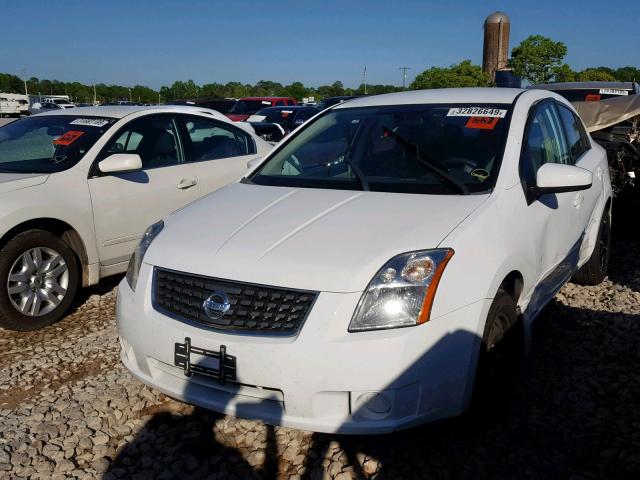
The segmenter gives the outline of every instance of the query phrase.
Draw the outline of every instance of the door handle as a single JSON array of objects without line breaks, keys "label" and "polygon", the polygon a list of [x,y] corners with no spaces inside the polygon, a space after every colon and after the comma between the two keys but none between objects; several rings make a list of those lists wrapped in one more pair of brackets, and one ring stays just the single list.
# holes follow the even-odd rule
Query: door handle
[{"label": "door handle", "polygon": [[573,206],[578,209],[583,202],[584,200],[584,194],[581,192],[580,192],[575,195],[573,202]]},{"label": "door handle", "polygon": [[196,185],[197,185],[197,182],[195,178],[188,178],[190,179],[183,178],[178,182],[177,187],[179,189],[187,189]]}]

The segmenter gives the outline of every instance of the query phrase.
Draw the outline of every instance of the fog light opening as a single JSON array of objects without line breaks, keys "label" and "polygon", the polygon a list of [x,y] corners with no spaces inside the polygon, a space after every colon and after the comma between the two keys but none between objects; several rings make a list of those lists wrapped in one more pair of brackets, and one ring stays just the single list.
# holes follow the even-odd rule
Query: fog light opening
[{"label": "fog light opening", "polygon": [[368,410],[373,413],[380,415],[390,412],[392,406],[391,402],[387,397],[387,396],[381,393],[371,392],[360,395],[358,403],[363,406]]}]

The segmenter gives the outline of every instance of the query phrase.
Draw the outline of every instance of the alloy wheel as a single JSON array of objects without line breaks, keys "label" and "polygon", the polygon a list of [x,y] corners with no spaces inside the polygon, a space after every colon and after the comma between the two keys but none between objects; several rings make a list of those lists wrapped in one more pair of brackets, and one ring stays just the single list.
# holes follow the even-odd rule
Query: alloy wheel
[{"label": "alloy wheel", "polygon": [[44,247],[34,247],[25,252],[18,257],[10,269],[6,287],[11,303],[18,311],[24,315],[36,317],[45,315],[53,311],[61,302],[66,295],[69,284],[69,268],[62,255],[50,248]]}]

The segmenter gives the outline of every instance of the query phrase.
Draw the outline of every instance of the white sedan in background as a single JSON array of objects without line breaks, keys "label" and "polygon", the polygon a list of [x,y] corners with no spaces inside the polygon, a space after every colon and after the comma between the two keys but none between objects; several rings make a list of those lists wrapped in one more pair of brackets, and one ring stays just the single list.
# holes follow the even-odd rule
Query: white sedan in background
[{"label": "white sedan in background", "polygon": [[58,320],[70,305],[78,287],[96,284],[101,277],[126,271],[128,260],[146,228],[171,212],[241,177],[246,170],[248,161],[265,155],[273,147],[254,134],[250,127],[233,123],[218,112],[192,107],[118,107],[107,107],[57,110],[22,119],[0,128],[0,327],[18,330],[34,330]]},{"label": "white sedan in background", "polygon": [[381,433],[462,413],[474,399],[492,399],[508,382],[510,370],[527,348],[532,321],[567,280],[596,285],[606,276],[609,247],[611,192],[605,151],[591,140],[570,104],[558,95],[543,91],[494,88],[415,91],[361,98],[330,108],[297,130],[244,178],[150,227],[135,253],[118,293],[117,316],[124,365],[139,379],[173,397],[220,412],[313,431],[353,433]]}]

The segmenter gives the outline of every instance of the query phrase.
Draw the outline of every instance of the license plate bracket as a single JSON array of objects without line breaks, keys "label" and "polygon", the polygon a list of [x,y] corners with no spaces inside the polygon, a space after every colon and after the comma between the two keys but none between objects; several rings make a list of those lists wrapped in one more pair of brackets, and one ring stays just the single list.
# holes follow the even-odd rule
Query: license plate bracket
[{"label": "license plate bracket", "polygon": [[[192,346],[190,337],[186,337],[184,343],[175,342],[174,351],[174,362],[175,366],[182,368],[185,376],[190,377],[195,373],[211,377],[217,380],[220,384],[224,384],[227,380],[236,381],[236,357],[226,353],[226,345],[221,345],[219,351],[208,350]],[[215,368],[191,362],[191,354],[196,354],[205,357],[213,358],[218,360],[219,367]]]}]

